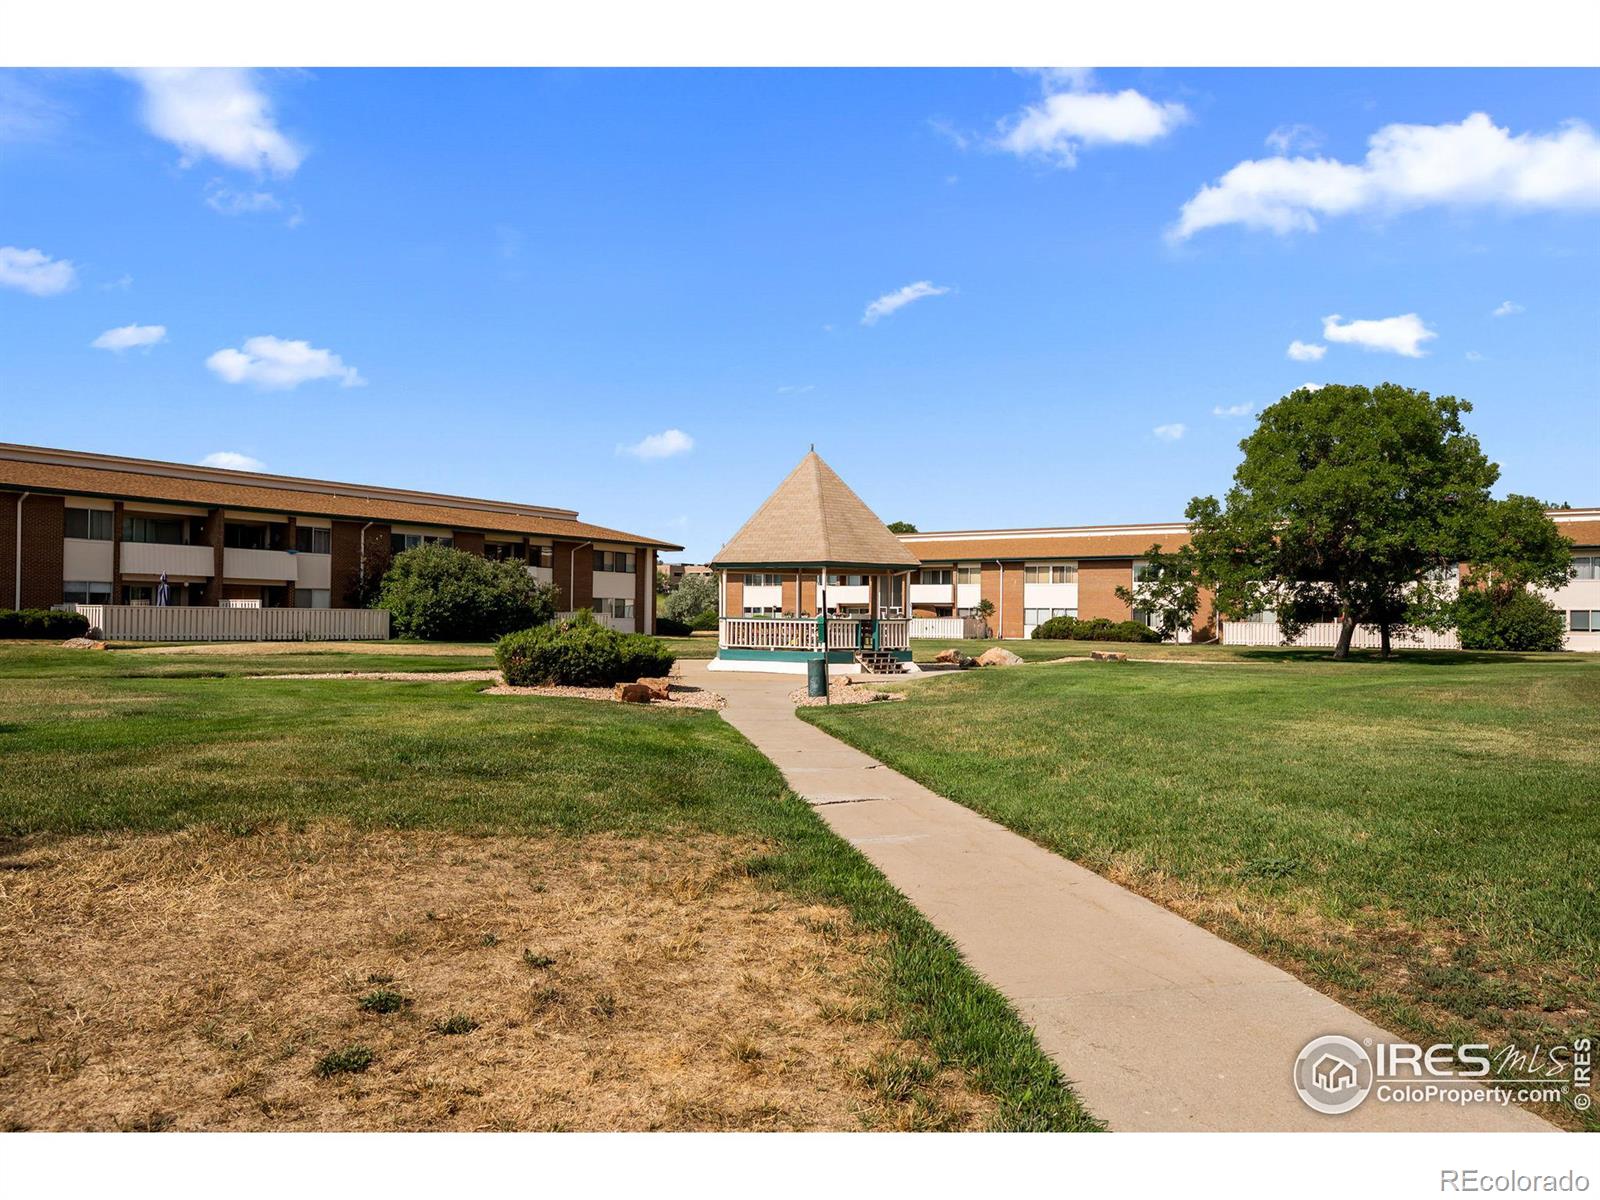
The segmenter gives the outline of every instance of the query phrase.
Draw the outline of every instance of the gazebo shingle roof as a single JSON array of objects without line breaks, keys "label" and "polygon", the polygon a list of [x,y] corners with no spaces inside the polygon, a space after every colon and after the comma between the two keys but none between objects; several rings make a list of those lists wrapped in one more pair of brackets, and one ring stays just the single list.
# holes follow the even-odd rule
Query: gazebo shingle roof
[{"label": "gazebo shingle roof", "polygon": [[906,547],[823,460],[812,450],[714,557],[712,567],[811,566],[845,566],[884,569],[905,569],[920,566],[920,558]]}]

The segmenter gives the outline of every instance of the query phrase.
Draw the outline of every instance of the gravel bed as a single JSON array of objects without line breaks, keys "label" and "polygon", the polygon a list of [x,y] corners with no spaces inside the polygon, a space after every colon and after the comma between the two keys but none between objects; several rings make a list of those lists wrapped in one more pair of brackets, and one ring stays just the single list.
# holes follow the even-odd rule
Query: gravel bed
[{"label": "gravel bed", "polygon": [[852,683],[846,679],[830,678],[828,698],[809,696],[807,687],[798,688],[789,694],[789,699],[798,707],[820,706],[826,704],[852,704],[902,700],[906,698],[903,694],[891,693]]},{"label": "gravel bed", "polygon": [[326,680],[335,679],[419,682],[483,682],[498,681],[501,675],[495,670],[476,670],[456,671],[442,670],[430,672],[338,672],[265,674],[248,676],[253,679],[302,680]]},{"label": "gravel bed", "polygon": [[[484,694],[575,698],[611,702],[616,702],[613,689],[554,685],[531,687],[519,687],[501,684],[483,690]],[[670,701],[652,701],[650,706],[719,710],[726,706],[725,698],[719,694],[703,689],[674,682],[669,684]]]}]

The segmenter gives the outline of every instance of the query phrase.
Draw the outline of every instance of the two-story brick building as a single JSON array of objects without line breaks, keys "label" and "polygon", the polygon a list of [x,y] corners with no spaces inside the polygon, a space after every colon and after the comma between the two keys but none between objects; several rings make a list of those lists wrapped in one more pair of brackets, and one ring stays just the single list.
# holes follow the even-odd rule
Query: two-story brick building
[{"label": "two-story brick building", "polygon": [[164,574],[171,605],[214,606],[227,602],[286,608],[361,607],[396,552],[430,541],[521,564],[535,577],[558,587],[562,609],[592,608],[605,623],[622,630],[653,631],[656,555],[682,548],[660,540],[582,522],[575,510],[11,444],[0,445],[0,607],[46,607],[58,603],[151,604]]}]

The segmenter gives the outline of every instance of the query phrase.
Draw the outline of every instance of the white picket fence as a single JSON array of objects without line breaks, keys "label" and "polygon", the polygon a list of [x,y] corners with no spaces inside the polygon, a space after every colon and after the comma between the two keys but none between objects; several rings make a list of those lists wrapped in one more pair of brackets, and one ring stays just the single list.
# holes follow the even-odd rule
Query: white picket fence
[{"label": "white picket fence", "polygon": [[169,642],[386,640],[390,636],[388,611],[368,609],[243,608],[170,606],[65,604],[59,607],[79,612],[89,620],[90,634],[103,640]]},{"label": "white picket fence", "polygon": [[[1222,642],[1226,645],[1255,646],[1274,646],[1289,645],[1313,648],[1334,648],[1338,643],[1341,628],[1339,622],[1318,622],[1309,626],[1292,642],[1286,643],[1276,622],[1254,621],[1222,621]],[[1391,640],[1392,647],[1398,649],[1460,649],[1459,639],[1455,631],[1406,630],[1394,633]],[[1381,632],[1377,626],[1357,626],[1351,642],[1352,648],[1371,649],[1381,648]]]},{"label": "white picket fence", "polygon": [[975,639],[983,637],[983,624],[980,619],[969,617],[935,617],[931,618],[912,618],[910,622],[910,637],[914,639],[953,640]]}]

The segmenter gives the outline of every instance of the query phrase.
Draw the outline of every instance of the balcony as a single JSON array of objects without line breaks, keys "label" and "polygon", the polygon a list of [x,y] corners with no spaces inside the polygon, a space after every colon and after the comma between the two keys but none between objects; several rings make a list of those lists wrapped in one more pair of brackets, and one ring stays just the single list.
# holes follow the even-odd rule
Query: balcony
[{"label": "balcony", "polygon": [[208,578],[214,574],[214,551],[209,545],[189,545],[124,541],[121,545],[121,570],[124,575],[145,575],[158,576],[164,572],[171,576]]},{"label": "balcony", "polygon": [[224,552],[224,574],[227,579],[239,580],[290,581],[296,579],[298,570],[296,555],[283,551],[226,548]]}]

